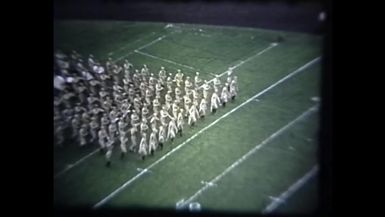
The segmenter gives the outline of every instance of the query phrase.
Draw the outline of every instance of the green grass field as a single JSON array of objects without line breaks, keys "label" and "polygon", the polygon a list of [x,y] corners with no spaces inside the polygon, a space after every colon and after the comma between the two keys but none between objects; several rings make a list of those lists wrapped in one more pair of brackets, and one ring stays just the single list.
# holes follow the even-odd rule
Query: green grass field
[{"label": "green grass field", "polygon": [[[104,167],[104,156],[95,151],[98,147],[91,145],[84,149],[78,148],[78,144],[68,144],[64,148],[54,147],[54,205],[118,208],[124,207],[159,208],[176,209],[177,201],[188,207],[188,202],[199,202],[203,211],[261,212],[292,185],[310,171],[317,163],[319,113],[318,104],[312,97],[320,97],[321,37],[300,33],[282,32],[259,29],[179,24],[168,25],[164,23],[63,21],[54,24],[56,48],[68,52],[74,49],[84,56],[92,54],[99,59],[105,59],[110,55],[115,61],[120,62],[126,58],[138,68],[143,64],[147,64],[151,72],[157,73],[162,65],[173,74],[178,68],[191,77],[198,71],[205,80],[212,80],[214,74],[221,74],[230,67],[234,67],[234,73],[238,76],[239,94],[235,101],[222,108],[214,115],[209,115],[192,128],[188,127],[182,138],[178,138],[172,143],[166,143],[164,149],[142,162],[136,154],[130,154],[123,160],[119,159],[120,150],[115,148],[111,169]],[[272,212],[302,213],[314,211],[317,206],[317,176],[314,176]],[[284,42],[272,45],[279,34],[284,38]],[[214,186],[208,187],[204,182],[214,181]],[[137,169],[148,169],[147,173]]]}]

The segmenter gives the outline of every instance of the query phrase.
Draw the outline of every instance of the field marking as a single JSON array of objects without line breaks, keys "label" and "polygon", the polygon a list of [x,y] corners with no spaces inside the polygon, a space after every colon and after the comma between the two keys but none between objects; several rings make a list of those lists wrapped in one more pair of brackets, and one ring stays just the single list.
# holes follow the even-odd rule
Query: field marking
[{"label": "field marking", "polygon": [[[293,125],[297,122],[301,120],[305,117],[311,113],[316,111],[318,109],[318,105],[315,105],[287,124],[271,135],[260,143],[245,154],[228,167],[220,174],[207,183],[212,183],[212,185],[214,185],[224,176],[240,164],[250,156],[267,144],[276,137],[282,133]],[[209,185],[205,185],[189,198],[183,202],[182,207],[186,206],[187,205],[193,201],[198,197],[211,186]]]},{"label": "field marking", "polygon": [[[146,168],[148,170],[158,164],[169,156],[173,153],[178,150],[186,144],[205,131],[217,123],[221,120],[239,109],[256,98],[260,96],[273,88],[288,79],[301,71],[307,67],[313,64],[321,58],[319,56],[311,61],[302,66],[296,70],[287,75],[276,82],[250,98],[217,119],[205,127],[176,147]],[[93,206],[94,209],[99,207],[103,205],[107,202],[117,194],[119,193],[126,187],[142,176],[146,172],[142,171],[126,182],[101,200]]]},{"label": "field marking", "polygon": [[273,211],[283,203],[285,203],[288,198],[305,184],[311,178],[318,172],[318,165],[315,165],[314,167],[301,178],[298,180],[292,185],[284,192],[277,198],[270,203],[262,212],[264,214],[270,213]]},{"label": "field marking", "polygon": [[88,158],[93,155],[98,151],[101,149],[99,148],[97,148],[97,149],[88,154],[72,164],[71,164],[64,169],[54,175],[54,179],[58,178],[59,177],[68,171],[82,162]]},{"label": "field marking", "polygon": [[111,62],[115,63],[122,59],[123,58],[124,58],[134,53],[136,52],[134,51],[138,51],[151,45],[160,41],[164,39],[167,35],[163,35],[154,40],[136,49],[135,50],[128,53],[122,56],[117,59],[116,59]]},{"label": "field marking", "polygon": [[199,71],[201,71],[193,67],[178,63],[171,60],[166,59],[150,54],[137,50],[134,51],[134,52],[142,55],[150,57],[154,59],[156,59],[169,63],[180,66],[186,68],[193,70]]},{"label": "field marking", "polygon": [[[260,55],[278,45],[277,43],[271,43],[270,45],[261,51],[251,56],[244,60],[242,60],[237,64],[234,66],[228,68],[232,70],[233,70],[237,68],[246,63],[252,59]],[[226,74],[227,74],[229,70],[227,70],[218,75],[220,77],[221,77]],[[213,82],[215,78],[212,79],[207,82],[208,83],[209,83]],[[204,84],[197,88],[199,89],[203,88]]]},{"label": "field marking", "polygon": [[166,37],[168,35],[161,35],[163,36],[159,37],[151,42],[140,47],[135,50],[141,50],[152,45],[153,44],[158,42],[159,41],[160,41]]}]

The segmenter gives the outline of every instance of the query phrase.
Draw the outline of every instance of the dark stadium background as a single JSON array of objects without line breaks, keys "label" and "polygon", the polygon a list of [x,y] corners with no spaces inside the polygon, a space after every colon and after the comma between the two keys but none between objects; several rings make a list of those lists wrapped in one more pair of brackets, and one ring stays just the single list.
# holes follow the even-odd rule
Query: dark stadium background
[{"label": "dark stadium background", "polygon": [[54,19],[86,19],[115,20],[146,21],[193,23],[220,25],[242,26],[264,28],[289,31],[313,33],[318,34],[322,33],[322,28],[318,19],[319,13],[325,9],[322,0],[302,0],[270,1],[266,0],[262,1],[225,1],[217,0],[213,1],[191,0],[174,0],[170,1],[162,0],[54,0]]}]

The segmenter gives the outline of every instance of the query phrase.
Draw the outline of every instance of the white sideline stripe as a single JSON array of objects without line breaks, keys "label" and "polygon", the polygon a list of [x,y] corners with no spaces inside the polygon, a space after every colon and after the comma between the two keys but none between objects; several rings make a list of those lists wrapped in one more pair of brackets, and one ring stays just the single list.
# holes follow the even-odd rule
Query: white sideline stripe
[{"label": "white sideline stripe", "polygon": [[74,163],[69,165],[72,165],[67,167],[66,168],[54,175],[54,179],[58,178],[59,177],[65,173],[69,170],[76,166],[88,158],[93,155],[98,151],[101,149],[99,148],[97,148],[97,149],[88,154],[77,161]]},{"label": "white sideline stripe", "polygon": [[[319,61],[320,57],[318,57],[284,77],[275,83],[271,85],[267,88],[253,96],[246,101],[236,107],[219,118],[207,126],[203,128],[195,134],[163,156],[159,159],[150,165],[145,169],[149,170],[150,169],[165,159],[173,153],[182,147],[197,136],[205,131],[209,128],[217,123],[221,120],[237,110],[256,98],[273,88],[287,79],[293,76],[299,72],[312,64],[314,64],[318,59]],[[93,208],[97,208],[103,205],[104,204],[121,191],[127,186],[129,185],[145,173],[145,172],[142,171],[119,187],[107,196],[94,205]]]},{"label": "white sideline stripe", "polygon": [[156,43],[161,40],[165,38],[167,36],[165,35],[161,35],[163,36],[159,37],[151,42],[145,45],[141,46],[142,47],[135,49],[137,50],[141,50],[155,43]]},{"label": "white sideline stripe", "polygon": [[295,192],[300,188],[311,178],[318,172],[318,165],[315,165],[314,167],[301,178],[298,180],[292,185],[275,200],[270,203],[262,212],[264,214],[269,213],[273,211],[279,206],[283,203]]},{"label": "white sideline stripe", "polygon": [[[134,50],[136,51],[140,50],[149,46],[153,44],[158,42],[166,37],[166,35],[161,35],[163,36],[159,37],[156,39]],[[122,56],[117,59],[113,60],[114,64],[115,63],[117,62],[123,58],[124,58],[134,53],[134,51],[132,51]]]},{"label": "white sideline stripe", "polygon": [[166,59],[152,55],[138,50],[136,50],[133,52],[140,54],[156,59],[166,62],[176,65],[186,68],[193,70],[198,70],[193,67],[182,64]]},{"label": "white sideline stripe", "polygon": [[[282,133],[294,124],[299,121],[312,112],[316,111],[318,106],[319,105],[317,105],[310,108],[299,116],[274,133],[269,136],[269,137],[253,148],[232,164],[228,167],[220,174],[214,178],[210,181],[207,183],[211,183],[215,184],[217,182],[224,176],[233,169],[240,164],[245,160],[251,155],[260,149],[267,144],[277,136]],[[183,207],[187,205],[193,201],[206,190],[208,189],[209,185],[206,185],[200,189],[188,199],[181,205]]]},{"label": "white sideline stripe", "polygon": [[[246,59],[241,61],[236,65],[232,67],[228,67],[233,70],[239,67],[249,61],[253,58],[254,58],[260,55],[278,45],[279,44],[273,43],[261,51],[251,56]],[[218,75],[220,77],[221,77],[229,72],[227,70]],[[214,78],[210,80],[207,82],[209,83],[213,82],[215,78]],[[201,85],[198,89],[204,88],[203,87],[203,85]]]}]

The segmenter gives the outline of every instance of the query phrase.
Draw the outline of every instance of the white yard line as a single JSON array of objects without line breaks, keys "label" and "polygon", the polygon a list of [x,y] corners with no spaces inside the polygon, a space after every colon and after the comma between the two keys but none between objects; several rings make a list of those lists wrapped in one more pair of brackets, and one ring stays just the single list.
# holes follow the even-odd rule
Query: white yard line
[{"label": "white yard line", "polygon": [[163,35],[154,40],[136,49],[135,50],[128,53],[122,56],[117,59],[113,60],[114,64],[115,63],[123,58],[124,58],[134,53],[136,52],[134,51],[138,51],[147,47],[151,45],[160,41],[166,37],[168,35]]},{"label": "white yard line", "polygon": [[82,162],[88,158],[93,155],[101,149],[99,148],[97,148],[97,149],[88,154],[77,161],[71,164],[64,169],[54,175],[54,179],[58,178],[59,177],[68,171]]},{"label": "white yard line", "polygon": [[154,59],[156,59],[169,63],[180,66],[186,68],[197,71],[199,71],[199,70],[193,67],[178,63],[171,60],[166,59],[150,54],[137,50],[134,51],[134,52],[145,56],[150,57]]},{"label": "white yard line", "polygon": [[292,185],[284,192],[277,198],[270,203],[262,212],[264,214],[270,213],[273,211],[283,203],[285,203],[288,198],[299,189],[311,178],[318,173],[318,165],[315,165],[314,167],[301,178],[298,180]]},{"label": "white yard line", "polygon": [[[155,166],[161,162],[173,153],[183,147],[183,146],[208,129],[213,126],[221,120],[228,116],[242,107],[256,98],[260,96],[273,88],[288,79],[301,71],[307,67],[313,64],[321,58],[319,56],[308,63],[287,75],[281,79],[260,92],[250,98],[230,111],[220,117],[207,126],[203,128],[195,134],[176,147],[156,161],[147,167],[146,170],[148,170]],[[121,192],[124,188],[128,186],[143,175],[146,171],[142,171],[119,187],[107,196],[94,205],[93,208],[98,208],[103,205],[116,195]]]},{"label": "white yard line", "polygon": [[[317,105],[310,108],[295,119],[290,122],[286,125],[274,133],[272,134],[266,139],[249,151],[224,170],[223,172],[208,182],[214,185],[224,176],[240,164],[250,156],[267,144],[276,137],[292,126],[294,124],[302,119],[311,113],[317,110],[318,105]],[[211,186],[207,184],[206,184],[188,199],[184,201],[182,207],[184,207],[195,200],[198,197]]]},{"label": "white yard line", "polygon": [[[249,61],[254,58],[260,55],[278,45],[277,43],[273,43],[261,51],[251,56],[246,59],[241,61],[237,64],[231,67],[228,68],[232,70],[233,70],[241,66]],[[229,72],[228,71],[228,69],[217,76],[221,77]],[[210,80],[207,82],[209,83],[213,82],[215,78],[214,78]],[[198,89],[204,88],[203,87],[203,85],[201,85]]]},{"label": "white yard line", "polygon": [[149,46],[151,46],[151,45],[160,41],[166,37],[166,35],[162,35],[162,36],[149,43],[142,46],[136,49],[137,50],[141,50]]}]

